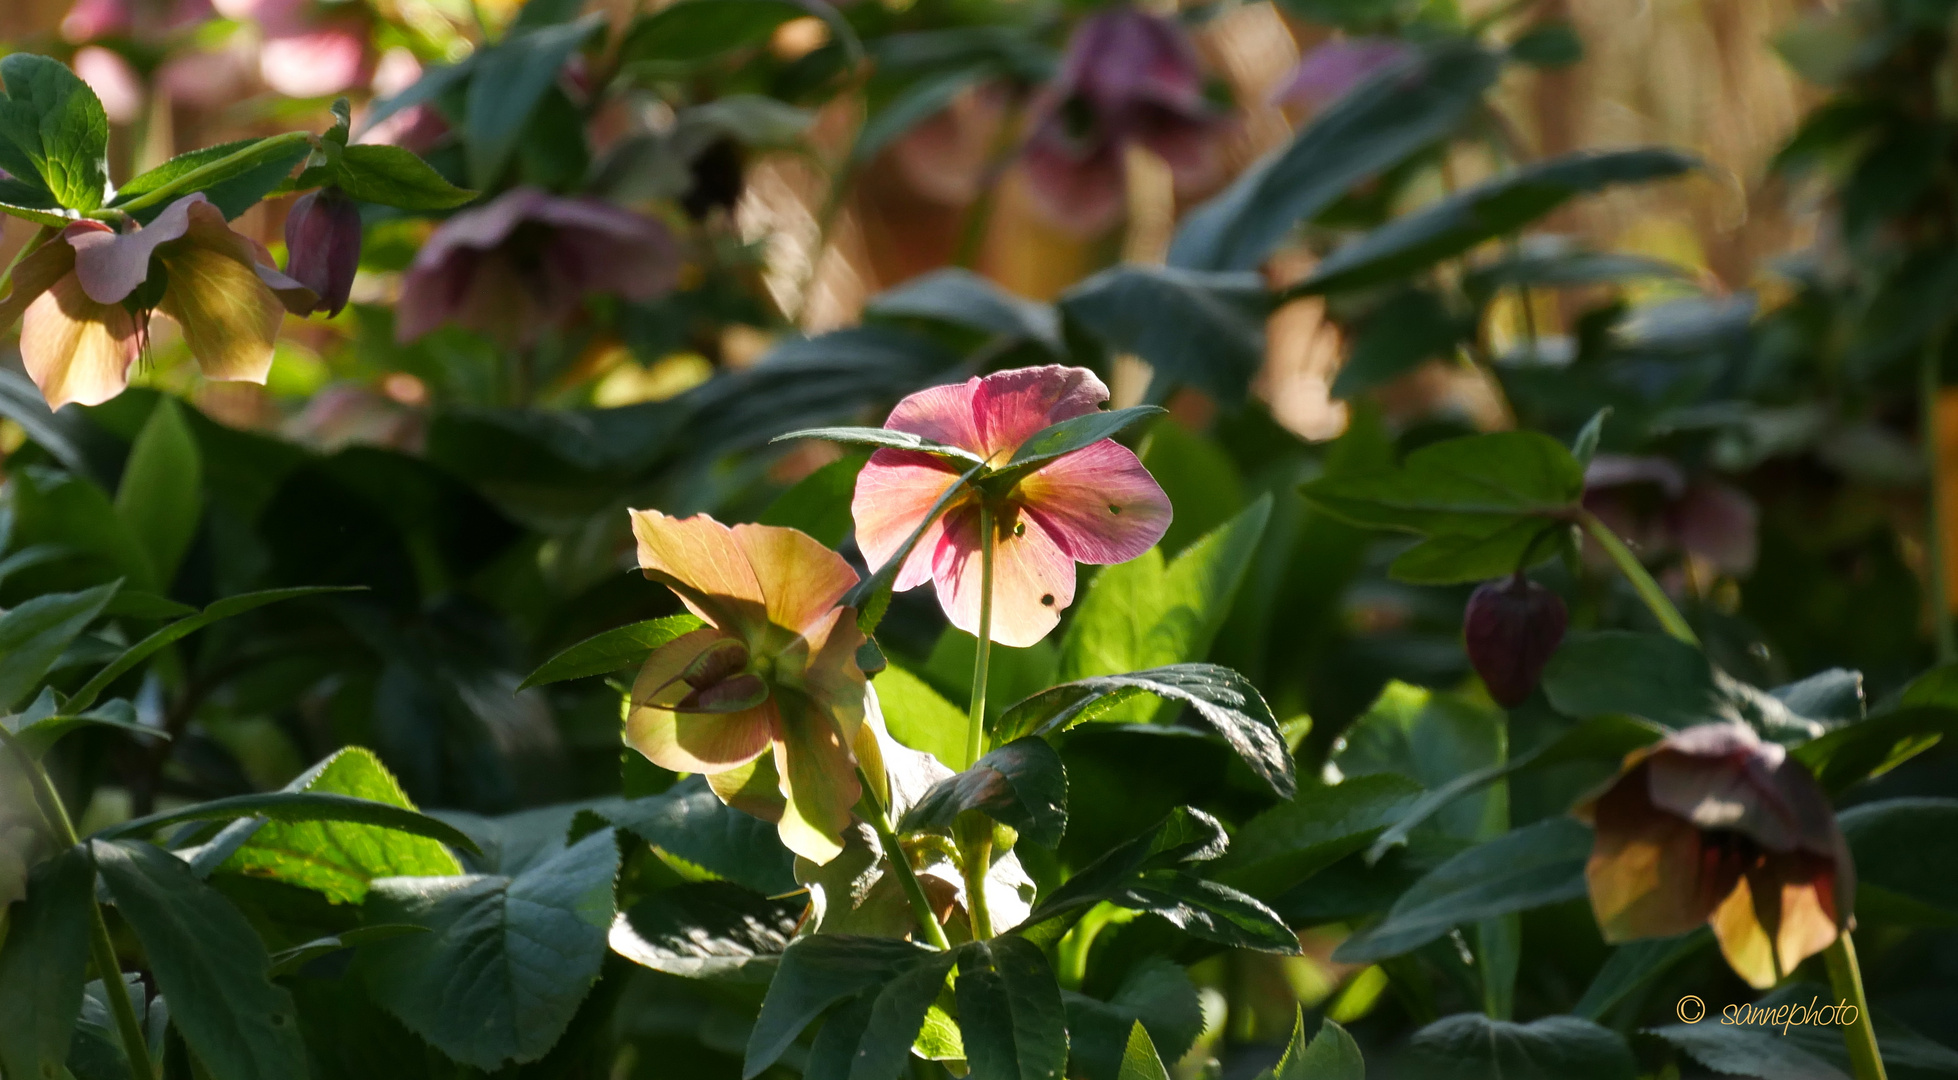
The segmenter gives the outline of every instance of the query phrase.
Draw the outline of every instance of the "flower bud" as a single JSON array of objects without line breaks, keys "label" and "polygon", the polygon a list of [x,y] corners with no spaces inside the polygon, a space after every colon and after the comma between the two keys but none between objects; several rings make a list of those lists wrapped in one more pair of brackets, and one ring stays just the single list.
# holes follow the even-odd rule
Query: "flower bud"
[{"label": "flower bud", "polygon": [[313,311],[325,311],[329,317],[336,316],[346,305],[359,261],[362,237],[361,220],[357,205],[336,188],[326,187],[302,196],[293,206],[284,225],[288,250],[287,274],[318,294],[319,300]]},{"label": "flower bud", "polygon": [[1515,707],[1528,698],[1536,686],[1547,663],[1563,638],[1567,623],[1567,610],[1560,596],[1519,573],[1504,581],[1483,583],[1471,596],[1464,616],[1464,636],[1469,659],[1494,700],[1506,707]]}]

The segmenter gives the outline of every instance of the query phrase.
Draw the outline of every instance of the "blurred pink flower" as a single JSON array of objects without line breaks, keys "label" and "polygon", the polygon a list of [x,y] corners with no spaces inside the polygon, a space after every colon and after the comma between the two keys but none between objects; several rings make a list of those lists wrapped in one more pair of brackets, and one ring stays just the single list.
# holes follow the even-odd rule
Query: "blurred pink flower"
[{"label": "blurred pink flower", "polygon": [[266,84],[280,94],[301,99],[336,95],[362,83],[367,75],[368,59],[365,28],[356,23],[312,26],[283,33],[274,32],[270,26],[259,56],[260,75]]},{"label": "blurred pink flower", "polygon": [[1060,75],[1035,100],[1032,132],[1023,151],[1023,161],[1037,205],[1058,223],[1083,233],[1100,231],[1118,216],[1125,198],[1125,144],[1135,140],[1167,162],[1179,187],[1204,182],[1216,170],[1218,145],[1227,120],[1204,99],[1202,70],[1194,46],[1177,22],[1123,6],[1091,16],[1072,35]]},{"label": "blurred pink flower", "polygon": [[145,94],[141,78],[133,67],[121,54],[99,46],[86,46],[76,51],[71,64],[74,71],[96,94],[109,121],[114,124],[129,124],[142,114]]},{"label": "blurred pink flower", "polygon": [[[1171,521],[1171,505],[1161,488],[1131,451],[1106,438],[1035,469],[1002,490],[967,491],[925,532],[899,572],[893,587],[904,591],[934,580],[941,605],[954,626],[976,635],[979,621],[981,564],[979,499],[991,500],[995,520],[992,640],[1010,646],[1032,646],[1053,629],[1075,593],[1075,563],[1112,564],[1135,558],[1158,542]],[[1050,424],[1095,412],[1110,394],[1094,373],[1075,367],[1047,366],[999,372],[961,384],[929,388],[903,399],[884,425],[976,453],[997,467],[1006,463],[1025,440]],[[872,569],[888,562],[964,470],[938,457],[916,451],[879,449],[859,474],[852,505],[858,544]]]},{"label": "blurred pink flower", "polygon": [[1738,488],[1707,478],[1689,479],[1681,468],[1665,458],[1599,454],[1587,468],[1584,505],[1648,558],[1684,552],[1702,559],[1723,574],[1744,575],[1752,570],[1758,551],[1758,511],[1752,499]]},{"label": "blurred pink flower", "polygon": [[396,339],[407,343],[450,321],[515,346],[530,345],[544,327],[565,322],[589,293],[615,294],[630,300],[651,300],[671,289],[678,269],[678,247],[665,226],[654,219],[597,199],[557,197],[533,187],[513,189],[487,204],[455,215],[436,230],[407,271],[397,309]]},{"label": "blurred pink flower", "polygon": [[77,0],[60,24],[61,35],[67,41],[79,44],[111,36],[125,36],[148,42],[172,31],[189,28],[209,18],[213,11],[209,0]]},{"label": "blurred pink flower", "polygon": [[250,42],[241,34],[212,50],[180,53],[165,61],[156,71],[155,90],[175,103],[195,108],[216,108],[234,103],[253,92],[253,68],[255,61]]},{"label": "blurred pink flower", "polygon": [[69,42],[84,42],[127,31],[132,26],[132,14],[130,0],[78,0],[59,24],[62,35]]},{"label": "blurred pink flower", "polygon": [[1273,104],[1321,107],[1336,100],[1377,72],[1411,55],[1413,48],[1398,39],[1378,37],[1360,37],[1327,41],[1306,53],[1271,97]]},{"label": "blurred pink flower", "polygon": [[283,228],[288,250],[287,274],[309,287],[318,297],[316,311],[324,311],[329,318],[337,316],[346,305],[358,267],[362,242],[362,222],[357,204],[336,187],[329,186],[300,196],[289,211]]},{"label": "blurred pink flower", "polygon": [[[375,123],[363,119],[356,141],[360,143],[398,146],[420,154],[426,153],[449,130],[441,114],[427,104],[418,104],[398,111]],[[377,103],[404,92],[421,78],[423,68],[410,51],[404,48],[393,48],[384,53],[376,63],[371,85]]]}]

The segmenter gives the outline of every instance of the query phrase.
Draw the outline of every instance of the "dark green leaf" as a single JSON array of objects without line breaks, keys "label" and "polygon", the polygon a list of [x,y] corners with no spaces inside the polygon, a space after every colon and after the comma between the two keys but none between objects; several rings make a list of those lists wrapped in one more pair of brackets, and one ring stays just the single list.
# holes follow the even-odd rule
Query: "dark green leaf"
[{"label": "dark green leaf", "polygon": [[121,584],[116,582],[79,592],[42,595],[22,602],[0,617],[0,713],[12,710],[27,698],[74,639],[99,615]]},{"label": "dark green leaf", "polygon": [[859,130],[850,152],[850,162],[857,167],[867,163],[892,143],[922,123],[943,112],[962,94],[997,73],[990,64],[979,64],[933,72],[911,82],[873,112]]},{"label": "dark green leaf", "polygon": [[1239,176],[1232,185],[1185,217],[1168,252],[1171,265],[1196,269],[1245,270],[1258,266],[1300,223],[1317,216],[1350,191],[1454,131],[1495,81],[1502,67],[1500,58],[1468,40],[1431,48],[1409,62],[1380,73],[1324,111],[1291,142]]},{"label": "dark green leaf", "polygon": [[1001,718],[999,736],[1011,738],[1059,732],[1104,713],[1137,694],[1150,694],[1166,700],[1186,703],[1206,723],[1217,731],[1242,759],[1282,798],[1290,799],[1297,791],[1294,761],[1268,705],[1249,680],[1232,670],[1213,664],[1175,664],[1122,675],[1105,676],[1064,683],[1017,704]]},{"label": "dark green leaf", "polygon": [[1098,411],[1059,422],[1036,432],[1020,445],[1001,472],[1029,470],[1113,436],[1167,411],[1157,406],[1136,406],[1112,411]]},{"label": "dark green leaf", "polygon": [[807,1025],[834,1003],[889,982],[932,951],[904,940],[843,935],[819,935],[798,940],[786,949],[775,977],[771,983],[747,1045],[743,1074],[745,1080],[751,1080],[779,1059]]},{"label": "dark green leaf", "polygon": [[62,427],[56,423],[54,415],[48,408],[37,387],[22,373],[8,369],[0,369],[0,415],[18,424],[29,439],[44,450],[71,474],[80,477],[90,476],[91,472],[80,449]]},{"label": "dark green leaf", "polygon": [[1488,240],[1513,233],[1575,197],[1613,185],[1669,178],[1693,169],[1698,160],[1670,149],[1642,149],[1615,151],[1587,151],[1539,162],[1456,194],[1390,222],[1332,253],[1318,265],[1313,275],[1295,289],[1295,294],[1321,293],[1368,287],[1392,280],[1464,252]]},{"label": "dark green leaf", "polygon": [[1463,289],[1478,306],[1486,304],[1504,287],[1553,287],[1610,284],[1649,278],[1681,280],[1689,277],[1688,271],[1674,263],[1637,255],[1579,250],[1536,252],[1527,250],[1474,269],[1463,278]]},{"label": "dark green leaf", "polygon": [[1676,937],[1636,940],[1616,947],[1592,980],[1579,1001],[1571,1010],[1573,1014],[1589,1020],[1598,1020],[1628,996],[1658,977],[1675,964],[1712,944],[1713,938],[1710,928],[1702,927]]},{"label": "dark green leaf", "polygon": [[1356,1042],[1340,1025],[1329,1018],[1322,1021],[1320,1028],[1310,1041],[1306,1041],[1303,1011],[1297,1013],[1294,1032],[1285,1053],[1276,1067],[1259,1080],[1365,1080],[1364,1062]]},{"label": "dark green leaf", "polygon": [[1041,948],[1021,938],[1007,937],[972,944],[960,950],[956,993],[965,1048],[973,1075],[991,1080],[1059,1080],[1066,1063],[1068,1046],[1059,988]]},{"label": "dark green leaf", "polygon": [[1058,312],[1054,307],[1014,295],[984,277],[962,268],[947,267],[919,276],[870,300],[865,312],[868,317],[924,319],[966,327],[992,335],[1035,341],[1057,355],[1065,355]]},{"label": "dark green leaf", "polygon": [[769,896],[796,890],[791,854],[781,844],[774,825],[723,805],[702,780],[690,778],[661,794],[603,807],[600,814],[655,847],[712,874]]},{"label": "dark green leaf", "polygon": [[1511,43],[1509,53],[1514,60],[1540,68],[1562,68],[1575,64],[1584,57],[1584,47],[1573,26],[1567,21],[1553,20],[1537,23]]},{"label": "dark green leaf", "polygon": [[431,877],[461,874],[462,868],[442,843],[451,843],[465,851],[476,852],[475,843],[450,826],[419,815],[394,777],[370,750],[353,745],[336,752],[287,785],[286,792],[359,799],[372,806],[394,807],[397,813],[441,826],[440,833],[397,829],[386,822],[339,819],[295,819],[274,814],[220,864],[224,870],[268,878],[319,891],[335,902],[358,903],[365,897],[370,882],[379,878],[402,876]]},{"label": "dark green leaf", "polygon": [[635,21],[620,48],[621,61],[672,64],[695,64],[738,50],[763,45],[782,23],[811,13],[790,0],[682,0]]},{"label": "dark green leaf", "polygon": [[1595,1023],[1570,1016],[1550,1016],[1525,1025],[1492,1019],[1480,1014],[1461,1014],[1440,1020],[1416,1032],[1409,1047],[1408,1063],[1420,1077],[1436,1080],[1486,1080],[1492,1076],[1512,1080],[1567,1080],[1580,1076],[1590,1080],[1632,1080],[1639,1075],[1638,1066],[1622,1036]]},{"label": "dark green leaf", "polygon": [[[175,192],[175,199],[199,190],[229,219],[235,219],[281,185],[297,164],[312,151],[305,140],[292,140],[284,150],[262,159],[249,156],[203,176],[194,187]],[[268,140],[245,139],[191,151],[177,156],[123,184],[112,205],[123,205],[139,197],[174,184],[190,173],[229,159]],[[151,204],[133,213],[140,220],[149,221],[169,205],[172,199]]]},{"label": "dark green leaf", "polygon": [[1393,906],[1381,922],[1347,939],[1334,953],[1339,962],[1360,963],[1400,955],[1440,937],[1456,927],[1585,895],[1584,867],[1591,851],[1591,830],[1571,819],[1557,816],[1513,831],[1454,856],[1411,887]]},{"label": "dark green leaf", "polygon": [[1958,799],[1906,797],[1861,804],[1842,812],[1839,821],[1855,859],[1857,910],[1867,918],[1881,917],[1888,921],[1958,926]]},{"label": "dark green leaf", "polygon": [[1727,702],[1716,683],[1712,667],[1701,651],[1667,635],[1626,631],[1596,631],[1570,634],[1547,665],[1541,686],[1554,707],[1569,716],[1582,717],[1611,713],[1636,715],[1670,728],[1681,728],[1730,716]]},{"label": "dark green leaf", "polygon": [[611,673],[642,664],[655,649],[707,624],[691,614],[683,613],[631,624],[595,635],[562,651],[529,675],[519,687],[520,691],[534,686]]},{"label": "dark green leaf", "polygon": [[1167,1071],[1142,1023],[1138,1019],[1131,1028],[1114,1074],[1114,1080],[1170,1080]]},{"label": "dark green leaf", "polygon": [[933,786],[904,816],[898,830],[903,833],[949,828],[960,813],[974,809],[1017,830],[1022,838],[1048,848],[1059,845],[1067,821],[1067,790],[1065,769],[1057,752],[1041,738],[1027,737],[1014,740],[984,755],[970,768]]},{"label": "dark green leaf", "polygon": [[85,969],[88,958],[89,908],[94,892],[94,869],[86,848],[74,847],[35,867],[29,877],[26,900],[14,909],[0,954],[0,1071],[16,1078],[60,1077],[82,1001]]},{"label": "dark green leaf", "polygon": [[1159,400],[1175,385],[1195,386],[1229,407],[1241,406],[1266,355],[1265,324],[1272,307],[1272,295],[1261,276],[1251,272],[1198,270],[1125,264],[1102,271],[1071,288],[1059,300],[1060,309],[1115,352],[1136,354],[1156,369],[1150,395]]},{"label": "dark green leaf", "polygon": [[1228,852],[1217,863],[1214,874],[1220,880],[1260,896],[1274,897],[1368,844],[1386,828],[1402,818],[1421,794],[1421,786],[1393,772],[1372,775],[1351,777],[1336,785],[1313,784],[1300,791],[1293,799],[1263,812],[1239,829]]},{"label": "dark green leaf", "polygon": [[806,904],[801,898],[772,899],[724,882],[698,882],[660,890],[618,916],[608,937],[613,951],[647,968],[688,978],[737,981],[766,985],[775,972],[778,959],[794,937]]},{"label": "dark green leaf", "polygon": [[426,928],[409,924],[379,924],[357,927],[337,934],[315,939],[271,955],[271,975],[281,977],[298,972],[313,960],[342,950],[406,935],[426,932]]},{"label": "dark green leaf", "polygon": [[946,979],[955,961],[963,965],[968,952],[961,951],[925,954],[876,993],[847,1075],[850,1080],[895,1080],[904,1075],[911,1058],[911,1049],[923,1025],[927,1013],[945,987]]},{"label": "dark green leaf", "polygon": [[95,92],[63,64],[48,57],[19,51],[0,60],[0,79],[5,81],[5,97],[0,99],[0,167],[17,177],[39,177],[56,201],[70,210],[91,211],[101,206],[108,190],[108,120]]},{"label": "dark green leaf", "polygon": [[122,589],[105,608],[102,614],[105,618],[124,617],[149,621],[162,621],[197,615],[198,611],[196,607],[175,601],[159,594],[131,589]]},{"label": "dark green leaf", "polygon": [[0,727],[8,727],[32,753],[41,754],[71,731],[86,727],[104,727],[116,729],[128,734],[164,740],[172,738],[165,729],[138,723],[133,707],[126,700],[116,699],[90,712],[78,715],[43,711],[31,705],[25,712],[12,717],[0,717]]},{"label": "dark green leaf", "polygon": [[1938,706],[1909,706],[1833,730],[1795,748],[1792,755],[1809,767],[1827,791],[1838,793],[1863,780],[1878,777],[1948,737],[1958,737],[1958,709]]},{"label": "dark green leaf", "polygon": [[1226,850],[1227,840],[1221,825],[1209,815],[1190,807],[1177,807],[1155,827],[1114,847],[1045,896],[1026,921],[1025,926],[1072,918],[1101,900],[1111,898],[1132,881],[1150,871],[1173,868],[1183,863],[1214,860]]},{"label": "dark green leaf", "polygon": [[423,836],[474,852],[474,841],[445,822],[384,802],[324,792],[283,791],[225,797],[120,823],[94,834],[102,840],[144,835],[170,825],[191,821],[220,821],[255,815],[282,822],[343,822],[361,824]]},{"label": "dark green leaf", "polygon": [[517,142],[543,98],[555,84],[566,62],[605,21],[602,15],[592,15],[573,23],[551,26],[511,36],[477,54],[466,92],[465,152],[469,179],[479,188],[488,188],[497,183],[517,146]]},{"label": "dark green leaf", "polygon": [[1334,397],[1346,398],[1386,384],[1431,359],[1449,359],[1475,327],[1450,309],[1442,296],[1431,289],[1408,287],[1390,296],[1363,319],[1349,357],[1340,369],[1331,391]]},{"label": "dark green leaf", "polygon": [[1229,946],[1290,955],[1300,952],[1298,938],[1277,914],[1254,898],[1228,886],[1171,869],[1145,872],[1107,899],[1118,906],[1158,915],[1191,934]]},{"label": "dark green leaf", "polygon": [[203,508],[203,465],[201,455],[174,397],[161,395],[132,446],[116,495],[116,511],[149,560],[153,581],[163,588],[175,579],[176,569],[199,526]]},{"label": "dark green leaf", "polygon": [[1720,1073],[1772,1077],[1776,1080],[1849,1080],[1848,1076],[1825,1060],[1812,1054],[1776,1030],[1709,1022],[1675,1024],[1645,1029],[1643,1033],[1655,1036],[1677,1047],[1697,1062]]},{"label": "dark green leaf", "polygon": [[269,957],[255,930],[225,897],[196,878],[188,866],[169,853],[143,842],[94,840],[91,845],[96,865],[121,915],[139,938],[159,991],[171,1003],[170,1020],[214,1080],[263,1080],[266,1076],[305,1076],[306,1066],[295,1007],[289,994],[269,981]]},{"label": "dark green leaf", "polygon": [[333,171],[333,182],[354,199],[422,213],[452,209],[470,202],[479,193],[455,186],[414,153],[395,146],[360,144],[346,147],[338,156]]},{"label": "dark green leaf", "polygon": [[925,453],[958,462],[962,467],[982,464],[982,459],[972,452],[907,432],[884,428],[858,427],[827,427],[792,431],[769,440],[775,442],[807,438],[837,442],[847,445],[898,449]]},{"label": "dark green leaf", "polygon": [[1063,990],[1069,1034],[1071,1069],[1089,1080],[1120,1080],[1126,1073],[1136,1027],[1143,1027],[1152,1059],[1158,1049],[1172,1060],[1180,1059],[1202,1032],[1203,1016],[1197,990],[1182,967],[1158,955],[1142,959],[1125,975],[1113,995],[1106,1001]]},{"label": "dark green leaf", "polygon": [[476,875],[440,878],[390,878],[374,882],[365,905],[369,920],[420,925],[430,932],[370,944],[355,959],[372,997],[417,1034],[458,1062],[491,1071],[510,1061],[536,1061],[556,1044],[599,974],[614,913],[613,882],[619,866],[617,839],[607,828],[592,834],[514,877]]},{"label": "dark green leaf", "polygon": [[856,477],[868,458],[862,452],[852,452],[817,469],[776,497],[757,519],[759,524],[796,528],[812,536],[825,547],[839,548],[854,526],[851,504]]}]

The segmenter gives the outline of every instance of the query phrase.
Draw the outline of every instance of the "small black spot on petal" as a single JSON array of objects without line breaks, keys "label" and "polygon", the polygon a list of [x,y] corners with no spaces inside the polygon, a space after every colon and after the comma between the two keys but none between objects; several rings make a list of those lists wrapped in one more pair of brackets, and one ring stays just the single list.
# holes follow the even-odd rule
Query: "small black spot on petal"
[{"label": "small black spot on petal", "polygon": [[1107,508],[1111,514],[1119,515],[1122,511],[1122,509],[1118,504],[1110,503]]},{"label": "small black spot on petal", "polygon": [[1016,522],[1012,530],[1012,534],[1016,537],[1024,536],[1026,532],[1026,524],[1023,522]]},{"label": "small black spot on petal", "polygon": [[1043,606],[1053,606],[1055,602],[1055,596],[1052,594],[1044,594],[1040,601]]}]

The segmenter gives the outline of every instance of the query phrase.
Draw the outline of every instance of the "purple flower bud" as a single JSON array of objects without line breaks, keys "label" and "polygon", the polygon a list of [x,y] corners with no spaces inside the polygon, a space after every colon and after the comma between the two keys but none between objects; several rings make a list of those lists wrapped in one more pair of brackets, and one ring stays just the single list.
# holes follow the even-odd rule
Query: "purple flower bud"
[{"label": "purple flower bud", "polygon": [[1567,623],[1567,609],[1558,594],[1529,580],[1520,572],[1507,580],[1486,582],[1472,594],[1464,618],[1464,634],[1468,657],[1495,701],[1506,707],[1515,707],[1528,698],[1537,685],[1546,664],[1563,639]]},{"label": "purple flower bud", "polygon": [[347,303],[359,261],[362,238],[361,219],[356,203],[332,186],[303,195],[293,206],[285,222],[285,236],[288,249],[287,274],[313,290],[320,297],[314,311],[325,311],[329,317],[337,316]]}]

